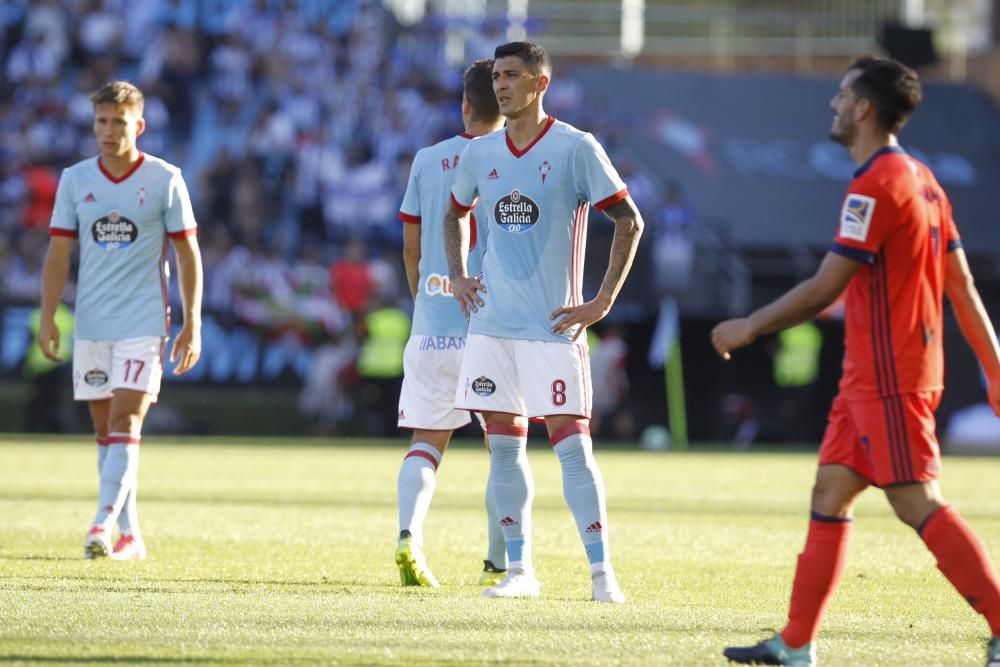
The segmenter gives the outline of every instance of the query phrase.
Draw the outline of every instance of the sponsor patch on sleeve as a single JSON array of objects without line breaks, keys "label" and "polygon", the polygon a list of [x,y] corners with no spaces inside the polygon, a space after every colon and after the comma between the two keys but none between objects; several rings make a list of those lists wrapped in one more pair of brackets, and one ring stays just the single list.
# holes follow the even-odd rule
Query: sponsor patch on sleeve
[{"label": "sponsor patch on sleeve", "polygon": [[839,237],[865,242],[867,238],[876,203],[873,197],[857,194],[849,193],[845,199],[841,213]]}]

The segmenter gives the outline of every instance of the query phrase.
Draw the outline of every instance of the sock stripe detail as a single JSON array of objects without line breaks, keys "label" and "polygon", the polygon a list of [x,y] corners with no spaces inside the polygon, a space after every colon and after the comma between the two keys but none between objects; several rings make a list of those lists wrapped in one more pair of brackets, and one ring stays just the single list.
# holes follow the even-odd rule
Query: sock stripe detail
[{"label": "sock stripe detail", "polygon": [[108,446],[109,442],[109,438],[106,436],[95,435],[96,444],[100,446]]},{"label": "sock stripe detail", "polygon": [[578,420],[562,426],[550,435],[550,444],[554,447],[567,438],[577,434],[589,437],[591,432],[588,423],[582,420]]},{"label": "sock stripe detail", "polygon": [[923,538],[923,533],[929,522],[943,510],[947,509],[950,506],[945,505],[935,509],[924,518],[916,528],[916,532]]},{"label": "sock stripe detail", "polygon": [[826,523],[852,523],[853,521],[852,517],[838,517],[821,514],[815,511],[810,511],[810,520]]},{"label": "sock stripe detail", "polygon": [[118,444],[135,445],[141,445],[141,436],[133,436],[126,434],[111,434],[107,439],[107,444],[110,445]]},{"label": "sock stripe detail", "polygon": [[498,435],[522,438],[527,436],[528,432],[528,427],[514,424],[487,424],[487,434],[492,435]]},{"label": "sock stripe detail", "polygon": [[404,457],[404,461],[407,458],[414,457],[423,458],[431,462],[436,472],[440,462],[430,453],[421,449],[410,449]]}]

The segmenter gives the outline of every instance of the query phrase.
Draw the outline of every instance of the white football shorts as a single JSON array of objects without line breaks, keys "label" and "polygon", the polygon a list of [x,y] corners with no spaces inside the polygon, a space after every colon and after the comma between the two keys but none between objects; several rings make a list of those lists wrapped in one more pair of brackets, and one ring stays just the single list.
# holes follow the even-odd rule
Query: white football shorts
[{"label": "white football shorts", "polygon": [[530,417],[564,414],[591,418],[592,392],[588,346],[579,342],[565,343],[504,338],[469,333],[462,362],[455,402],[456,407],[478,411],[507,413]]},{"label": "white football shorts", "polygon": [[471,422],[469,411],[455,409],[455,391],[466,339],[458,337],[411,335],[404,350],[404,374],[399,402],[398,427],[403,428],[435,430],[454,430]]},{"label": "white football shorts", "polygon": [[167,339],[156,336],[148,336],[119,340],[74,340],[73,375],[74,399],[80,401],[100,400],[110,398],[115,389],[127,389],[151,394],[154,402],[159,394],[163,372],[162,361]]}]

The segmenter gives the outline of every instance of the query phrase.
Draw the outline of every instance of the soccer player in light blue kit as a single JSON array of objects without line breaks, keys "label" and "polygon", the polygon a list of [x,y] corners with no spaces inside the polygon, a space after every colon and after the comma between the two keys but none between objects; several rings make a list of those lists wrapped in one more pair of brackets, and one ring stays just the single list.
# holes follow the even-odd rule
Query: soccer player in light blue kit
[{"label": "soccer player in light blue kit", "polygon": [[[531,562],[531,505],[534,487],[526,455],[527,419],[544,416],[551,443],[562,467],[564,497],[573,514],[590,563],[593,601],[624,603],[611,563],[603,482],[593,456],[589,427],[592,393],[585,328],[607,315],[629,271],[644,224],[622,181],[595,137],[546,115],[541,103],[552,75],[548,54],[538,45],[516,41],[496,48],[493,82],[501,112],[507,119],[507,129],[469,143],[461,157],[444,228],[450,276],[455,297],[471,322],[456,395],[456,407],[483,412],[491,451],[492,488],[507,547],[508,573],[501,583],[482,592],[487,597],[538,597],[540,590]],[[614,220],[615,228],[608,268],[596,298],[585,302],[581,293],[588,212],[590,203]],[[467,262],[471,208],[488,226],[482,279],[471,276]]]},{"label": "soccer player in light blue kit", "polygon": [[[399,404],[398,427],[413,429],[410,446],[400,467],[398,482],[399,538],[395,556],[403,585],[439,586],[423,555],[423,524],[435,490],[437,469],[454,430],[471,422],[468,411],[454,409],[455,390],[469,323],[452,296],[445,257],[442,226],[461,152],[473,138],[494,132],[504,125],[492,87],[493,60],[482,60],[474,62],[465,72],[462,111],[465,132],[419,151],[414,159],[399,215],[404,224],[404,260],[409,286],[415,300],[412,332],[404,353],[404,375]],[[489,548],[479,583],[492,586],[504,577],[506,559],[503,535],[495,513],[488,482],[486,496],[487,515],[489,519]],[[474,273],[479,273],[485,244],[474,239],[470,243],[469,267]],[[475,231],[480,223],[473,221],[471,229]]]},{"label": "soccer player in light blue kit", "polygon": [[[200,321],[203,277],[194,216],[180,169],[158,158],[141,153],[135,144],[145,127],[142,92],[129,82],[116,81],[106,84],[93,95],[95,133],[101,153],[65,169],[59,183],[50,229],[50,242],[43,269],[39,345],[45,357],[58,361],[59,333],[53,318],[67,281],[74,240],[80,239],[80,256],[76,303],[73,364],[74,399],[88,402],[98,444],[99,494],[98,511],[84,541],[84,558],[143,559],[146,554],[136,509],[137,477],[142,424],[148,408],[157,398],[162,376],[162,358],[169,333],[167,238],[171,239],[176,254],[183,308],[183,326],[171,350],[171,360],[178,363],[173,373],[181,375],[196,365],[201,353]],[[112,550],[111,533],[117,519],[121,536]]]}]

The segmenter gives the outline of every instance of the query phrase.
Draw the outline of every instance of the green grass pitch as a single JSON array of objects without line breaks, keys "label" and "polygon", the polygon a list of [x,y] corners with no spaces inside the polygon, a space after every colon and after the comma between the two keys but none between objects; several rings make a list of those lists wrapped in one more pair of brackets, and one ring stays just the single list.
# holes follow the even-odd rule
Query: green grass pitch
[{"label": "green grass pitch", "polygon": [[[395,478],[406,444],[402,437],[392,447],[366,441],[250,440],[179,441],[151,436],[142,447],[140,511],[150,556],[145,562],[82,561],[82,541],[96,504],[95,446],[84,439],[21,438],[0,441],[0,662],[27,664],[173,664],[638,665],[723,665],[722,646],[758,640],[784,621],[795,559],[804,538],[815,455],[597,451],[608,491],[613,559],[629,604],[618,606],[591,604],[586,558],[563,500],[557,460],[539,438],[529,448],[536,479],[535,559],[544,597],[537,601],[481,599],[477,580],[485,550],[484,482],[488,463],[483,450],[470,446],[449,450],[439,472],[437,493],[426,527],[426,554],[443,587],[437,590],[401,588],[392,556],[396,533]],[[828,611],[818,648],[823,665],[982,665],[987,625],[949,586],[914,532],[894,519],[879,491],[870,490],[859,506],[846,576]],[[991,553],[1000,558],[1000,459],[946,457],[943,490],[977,530]]]}]

